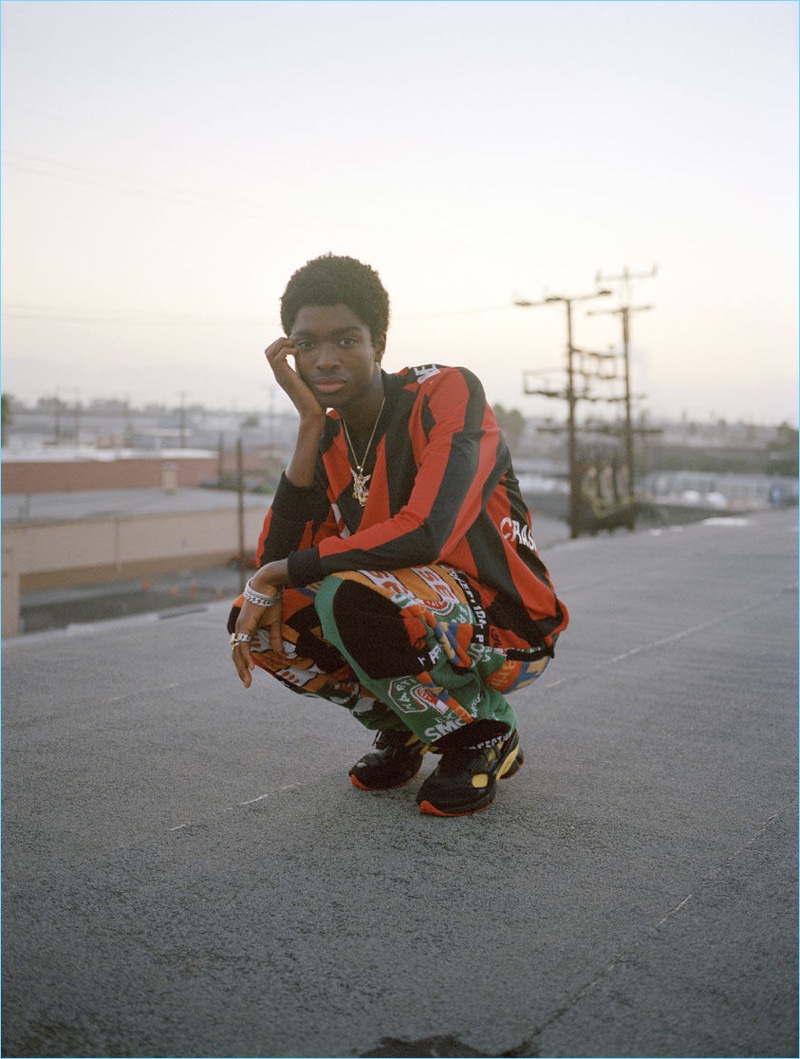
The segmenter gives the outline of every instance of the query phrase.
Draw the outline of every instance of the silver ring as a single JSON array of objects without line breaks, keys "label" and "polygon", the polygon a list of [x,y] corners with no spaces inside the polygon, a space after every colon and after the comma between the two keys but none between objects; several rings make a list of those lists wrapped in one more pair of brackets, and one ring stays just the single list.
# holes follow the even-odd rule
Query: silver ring
[{"label": "silver ring", "polygon": [[252,638],[249,634],[241,633],[232,633],[229,641],[231,645],[235,647],[240,643],[250,643]]}]

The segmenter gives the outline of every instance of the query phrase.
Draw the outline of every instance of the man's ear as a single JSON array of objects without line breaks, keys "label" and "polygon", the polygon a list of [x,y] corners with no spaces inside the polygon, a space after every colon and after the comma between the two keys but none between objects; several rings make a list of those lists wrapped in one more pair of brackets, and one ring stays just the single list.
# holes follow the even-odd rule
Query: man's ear
[{"label": "man's ear", "polygon": [[386,349],[387,337],[387,333],[384,333],[375,341],[374,346],[376,362],[380,364]]}]

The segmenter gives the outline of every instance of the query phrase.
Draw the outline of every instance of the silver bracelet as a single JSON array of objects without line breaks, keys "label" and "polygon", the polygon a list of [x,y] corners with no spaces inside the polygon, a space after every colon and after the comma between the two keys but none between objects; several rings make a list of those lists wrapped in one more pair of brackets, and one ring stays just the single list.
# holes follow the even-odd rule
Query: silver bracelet
[{"label": "silver bracelet", "polygon": [[244,588],[243,595],[246,600],[258,606],[265,607],[270,607],[280,600],[284,592],[284,587],[278,587],[274,595],[269,595],[258,592],[251,584],[251,580],[248,580]]}]

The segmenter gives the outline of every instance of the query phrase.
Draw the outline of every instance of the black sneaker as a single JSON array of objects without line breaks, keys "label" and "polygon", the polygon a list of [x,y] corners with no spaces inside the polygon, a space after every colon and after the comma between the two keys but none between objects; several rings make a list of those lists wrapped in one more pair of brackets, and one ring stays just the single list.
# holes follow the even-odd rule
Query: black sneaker
[{"label": "black sneaker", "polygon": [[423,754],[429,749],[429,745],[424,743],[413,733],[407,729],[402,731],[394,730],[379,731],[374,741],[375,750],[364,755],[350,770],[349,775],[353,785],[364,790],[385,790],[400,786],[411,780],[421,768]]},{"label": "black sneaker", "polygon": [[524,763],[524,756],[516,729],[503,741],[480,746],[442,752],[442,760],[420,788],[417,799],[421,812],[439,816],[455,816],[468,815],[488,808],[495,799],[497,779],[508,778],[516,773]]}]

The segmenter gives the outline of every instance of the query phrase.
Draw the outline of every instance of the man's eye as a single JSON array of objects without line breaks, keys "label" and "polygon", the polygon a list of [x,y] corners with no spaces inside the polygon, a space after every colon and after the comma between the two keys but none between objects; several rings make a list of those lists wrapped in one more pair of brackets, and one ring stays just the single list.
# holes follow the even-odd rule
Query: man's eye
[{"label": "man's eye", "polygon": [[358,342],[355,338],[351,336],[346,336],[341,339],[339,344],[344,348],[351,348]]},{"label": "man's eye", "polygon": [[313,348],[313,342],[306,340],[296,340],[294,343],[295,346],[299,351],[306,352]]}]

